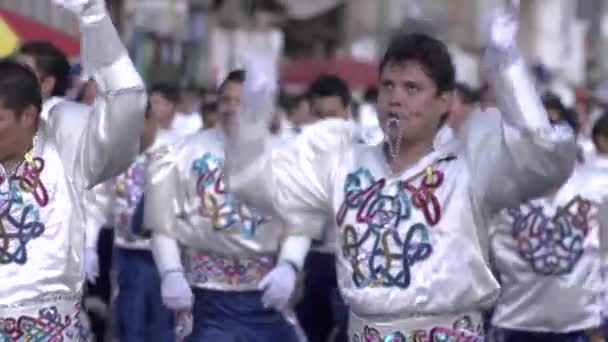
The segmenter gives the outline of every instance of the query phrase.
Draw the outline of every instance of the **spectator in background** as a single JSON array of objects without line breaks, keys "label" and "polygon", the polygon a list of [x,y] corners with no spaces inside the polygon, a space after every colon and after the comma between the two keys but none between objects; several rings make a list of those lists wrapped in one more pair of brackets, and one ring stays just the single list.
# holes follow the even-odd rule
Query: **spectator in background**
[{"label": "spectator in background", "polygon": [[[334,340],[347,342],[348,311],[338,290],[336,269],[335,248],[336,238],[334,223],[331,221],[327,223],[321,240],[314,241],[310,251],[305,261],[304,270],[305,275],[303,296],[296,308],[298,319],[309,341],[327,341],[330,336],[337,335]],[[308,93],[313,116],[320,119],[335,118],[351,119],[351,93],[345,82],[335,75],[322,75],[310,85]]]},{"label": "spectator in background", "polygon": [[67,58],[59,49],[49,42],[43,41],[30,41],[21,46],[16,57],[17,61],[30,67],[34,72],[38,78],[41,88],[43,100],[43,105],[40,116],[41,118],[47,120],[49,112],[55,104],[62,102],[70,85],[70,65]]},{"label": "spectator in background", "polygon": [[303,127],[316,121],[318,118],[312,115],[309,102],[306,96],[302,95],[298,95],[291,98],[286,101],[286,116],[287,122],[284,126],[284,133],[290,135],[296,134],[300,133]]},{"label": "spectator in background", "polygon": [[151,118],[157,122],[159,128],[158,129],[157,138],[160,145],[175,141],[185,134],[174,128],[174,123],[176,115],[176,110],[179,99],[179,92],[174,86],[164,83],[153,85],[149,92],[149,109]]},{"label": "spectator in background", "polygon": [[201,129],[203,125],[199,111],[201,110],[202,96],[202,91],[193,86],[183,88],[180,92],[178,99],[179,98],[176,109],[176,113],[173,124],[173,128],[181,135],[187,135],[195,132]]},{"label": "spectator in background", "polygon": [[376,145],[381,143],[384,139],[384,135],[378,121],[376,108],[378,93],[378,89],[375,87],[370,87],[365,92],[363,102],[359,107],[357,118],[361,127],[361,135],[363,142],[369,145]]},{"label": "spectator in background", "polygon": [[561,121],[567,122],[575,131],[579,148],[578,157],[579,161],[590,160],[594,159],[595,149],[591,140],[580,133],[582,128],[579,124],[576,112],[565,107],[558,96],[555,93],[547,92],[542,95],[541,99],[546,110],[547,110],[550,120],[554,124]]},{"label": "spectator in background", "polygon": [[221,120],[221,116],[219,110],[217,102],[209,102],[203,104],[201,112],[202,120],[203,124],[201,129],[209,129],[215,127],[220,120]]},{"label": "spectator in background", "polygon": [[308,93],[311,106],[312,114],[321,119],[332,117],[337,117],[345,119],[352,119],[351,106],[351,94],[349,89],[345,82],[337,76],[327,74],[321,76],[310,85]]}]

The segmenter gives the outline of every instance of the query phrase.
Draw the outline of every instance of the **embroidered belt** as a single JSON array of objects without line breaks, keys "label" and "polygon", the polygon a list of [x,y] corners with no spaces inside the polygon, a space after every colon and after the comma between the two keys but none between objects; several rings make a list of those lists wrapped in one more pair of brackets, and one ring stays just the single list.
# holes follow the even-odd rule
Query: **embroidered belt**
[{"label": "embroidered belt", "polygon": [[0,342],[51,341],[74,342],[83,342],[91,340],[88,321],[85,313],[80,306],[79,296],[66,296],[55,300],[32,302],[25,305],[0,307]]},{"label": "embroidered belt", "polygon": [[482,330],[482,317],[480,313],[459,314],[440,316],[420,316],[399,320],[379,322],[362,318],[350,312],[349,333],[350,341],[355,342],[483,342]]}]

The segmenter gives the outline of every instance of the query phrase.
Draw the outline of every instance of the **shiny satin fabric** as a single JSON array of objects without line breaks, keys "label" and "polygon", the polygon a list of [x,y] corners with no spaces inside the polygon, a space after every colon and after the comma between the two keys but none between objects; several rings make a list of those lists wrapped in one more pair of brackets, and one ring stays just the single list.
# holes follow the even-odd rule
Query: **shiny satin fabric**
[{"label": "shiny satin fabric", "polygon": [[[145,107],[145,93],[143,84],[128,57],[123,56],[110,66],[95,69],[94,78],[104,85],[100,90],[102,95],[93,108],[69,102],[58,103],[52,108],[47,121],[40,120],[38,135],[35,139],[32,162],[24,162],[11,178],[2,177],[0,184],[0,206],[2,210],[0,218],[0,275],[4,280],[0,286],[0,315],[1,319],[28,317],[39,317],[41,309],[57,306],[60,310],[58,318],[69,316],[76,313],[62,310],[78,304],[84,282],[83,261],[85,224],[83,201],[85,189],[124,171],[136,155]],[[32,330],[32,336],[45,336],[54,326],[48,323],[42,331]],[[112,79],[120,78],[120,82],[108,82]]]},{"label": "shiny satin fabric", "polygon": [[[162,152],[163,156],[150,164],[145,194],[144,225],[155,233],[177,240],[182,247],[182,258],[188,279],[192,285],[202,288],[218,290],[255,290],[262,277],[274,267],[282,240],[289,232],[279,221],[272,220],[256,210],[241,204],[236,198],[226,192],[223,179],[224,133],[221,128],[213,128],[189,136],[179,143],[169,146]],[[168,261],[158,260],[162,274]],[[156,250],[155,255],[168,254]],[[180,268],[176,263],[174,268]]]},{"label": "shiny satin fabric", "polygon": [[491,232],[491,243],[493,259],[501,284],[501,294],[496,305],[492,322],[498,327],[525,331],[562,333],[599,327],[601,320],[600,314],[604,290],[601,272],[602,264],[606,264],[608,221],[600,215],[600,208],[608,203],[608,173],[589,165],[579,164],[570,178],[557,192],[554,196],[535,199],[516,207],[503,211],[496,219]]},{"label": "shiny satin fabric", "polygon": [[[388,322],[407,317],[476,311],[490,307],[498,296],[499,287],[488,266],[488,229],[491,217],[500,210],[545,193],[565,180],[573,168],[576,148],[572,132],[562,127],[553,128],[548,122],[546,113],[542,107],[525,105],[534,101],[522,98],[537,95],[518,92],[518,97],[509,97],[513,102],[500,113],[496,110],[472,112],[462,130],[462,137],[440,147],[401,173],[394,175],[386,163],[382,146],[370,147],[353,144],[354,129],[352,124],[338,120],[326,120],[315,125],[303,133],[291,147],[279,150],[269,150],[244,168],[227,170],[229,189],[250,204],[261,208],[294,226],[310,230],[317,234],[328,216],[336,220],[338,240],[338,273],[341,292],[353,313],[364,319],[374,319]],[[515,72],[509,68],[501,76],[504,83],[529,81],[524,76],[512,77]],[[235,153],[228,158],[251,158]],[[523,127],[507,124],[518,119]]]}]

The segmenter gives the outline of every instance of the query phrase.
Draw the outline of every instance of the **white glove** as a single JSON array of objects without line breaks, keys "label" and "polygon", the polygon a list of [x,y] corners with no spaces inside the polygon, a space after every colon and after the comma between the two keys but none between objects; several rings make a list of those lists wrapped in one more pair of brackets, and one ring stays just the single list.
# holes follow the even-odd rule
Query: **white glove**
[{"label": "white glove", "polygon": [[514,61],[521,55],[517,43],[517,35],[519,27],[518,13],[519,9],[519,1],[513,1],[509,7],[502,7],[494,10],[486,25],[486,50],[483,62],[482,69],[485,76],[491,80],[499,73],[501,69]]},{"label": "white glove", "polygon": [[161,294],[164,306],[172,310],[177,311],[190,310],[193,303],[193,293],[183,273],[179,272],[170,272],[163,277],[161,285]]},{"label": "white glove", "polygon": [[281,312],[285,310],[290,299],[295,289],[297,274],[293,267],[286,262],[279,262],[260,282],[258,286],[259,290],[263,291],[262,302],[265,307],[271,307]]},{"label": "white glove", "polygon": [[107,13],[104,0],[52,0],[58,6],[64,8],[69,11],[76,15],[80,20],[82,22],[86,24],[92,24],[99,21],[105,17]]},{"label": "white glove", "polygon": [[90,248],[86,248],[84,255],[84,267],[86,278],[89,282],[94,284],[96,280],[99,276],[99,260],[98,255],[96,249]]},{"label": "white glove", "polygon": [[191,311],[182,311],[177,314],[176,322],[175,327],[176,325],[176,336],[178,341],[184,339],[192,333],[193,329],[193,319]]}]

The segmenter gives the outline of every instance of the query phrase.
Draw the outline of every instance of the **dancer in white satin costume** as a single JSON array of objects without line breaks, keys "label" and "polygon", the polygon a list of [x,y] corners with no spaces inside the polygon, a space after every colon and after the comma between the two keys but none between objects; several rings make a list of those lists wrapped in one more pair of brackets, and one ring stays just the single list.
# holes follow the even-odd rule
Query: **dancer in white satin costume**
[{"label": "dancer in white satin costume", "polygon": [[[4,85],[0,94],[0,112],[4,115],[12,113],[17,118],[10,131],[6,131],[8,121],[4,120],[0,140],[2,162],[0,190],[1,217],[0,274],[4,280],[0,286],[0,339],[4,341],[80,341],[84,339],[79,306],[84,280],[83,268],[84,236],[82,198],[85,190],[125,170],[137,154],[145,104],[145,92],[142,81],[129,59],[101,0],[79,1],[54,1],[78,15],[82,37],[82,52],[84,63],[98,83],[103,94],[90,114],[90,107],[59,104],[53,107],[48,121],[40,120],[41,96],[36,76],[29,69],[12,62],[3,62],[0,83]],[[24,93],[38,98],[18,106],[13,106]],[[21,76],[21,82],[6,86],[16,78]]]},{"label": "dancer in white satin costume", "polygon": [[[220,89],[220,111],[223,115],[221,124],[217,127],[199,132],[166,149],[162,158],[150,164],[144,211],[144,226],[153,230],[152,250],[161,275],[163,300],[166,306],[177,311],[192,310],[194,327],[187,341],[269,341],[273,340],[297,341],[295,328],[280,314],[288,308],[288,301],[295,287],[297,273],[301,268],[310,244],[310,239],[290,238],[289,235],[305,233],[284,228],[278,221],[270,220],[254,210],[238,203],[224,188],[223,171],[225,128],[235,114],[240,99],[243,77],[243,71],[230,74]],[[180,326],[184,322],[180,314]]]},{"label": "dancer in white satin costume", "polygon": [[[547,196],[530,200],[499,213],[491,228],[490,239],[493,265],[501,286],[501,292],[492,317],[492,340],[503,342],[530,341],[553,341],[572,342],[586,340],[597,341],[600,335],[602,300],[605,290],[601,270],[606,269],[608,254],[608,173],[593,162],[578,162],[573,173],[564,184],[549,192]],[[564,108],[555,112],[554,124],[566,124]]]},{"label": "dancer in white satin costume", "polygon": [[463,138],[433,149],[433,141],[442,117],[448,112],[454,81],[454,70],[445,45],[423,34],[411,34],[394,38],[381,63],[378,113],[388,143],[374,147],[353,144],[353,124],[338,120],[322,121],[303,132],[296,143],[284,149],[270,149],[263,143],[267,136],[258,125],[272,100],[263,100],[272,94],[272,80],[258,81],[256,90],[244,95],[241,113],[227,143],[226,177],[229,190],[247,203],[279,217],[289,225],[320,229],[328,216],[335,218],[338,229],[338,284],[350,309],[349,338],[353,341],[381,340],[402,341],[474,341],[480,339],[481,310],[491,307],[499,293],[499,287],[488,266],[488,228],[494,214],[525,199],[540,195],[562,183],[572,172],[576,148],[571,130],[551,126],[515,45],[516,23],[513,15],[503,11],[493,17],[485,62],[496,86],[501,111],[472,112],[463,129]]}]

